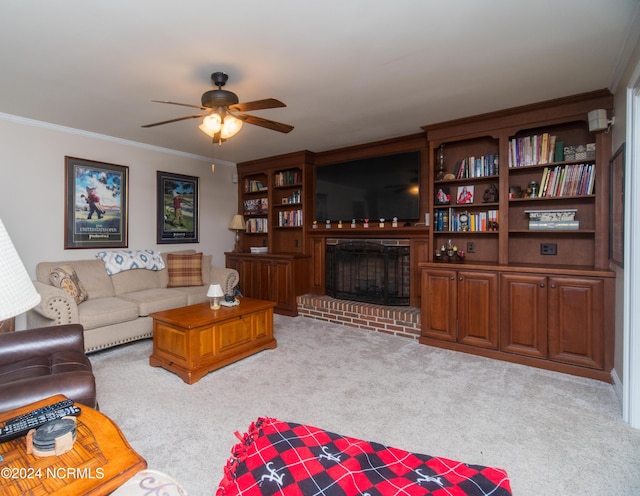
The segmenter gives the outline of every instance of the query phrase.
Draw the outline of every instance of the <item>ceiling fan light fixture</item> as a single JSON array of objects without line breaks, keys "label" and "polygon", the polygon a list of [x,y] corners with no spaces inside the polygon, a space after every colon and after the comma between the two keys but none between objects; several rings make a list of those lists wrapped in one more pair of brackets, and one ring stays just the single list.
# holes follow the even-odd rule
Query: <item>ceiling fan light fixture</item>
[{"label": "ceiling fan light fixture", "polygon": [[201,125],[199,126],[201,130],[211,137],[220,131],[222,127],[222,120],[219,114],[213,113],[204,117]]},{"label": "ceiling fan light fixture", "polygon": [[221,139],[227,139],[233,136],[239,132],[243,124],[242,120],[236,118],[230,115],[225,116],[221,131]]}]

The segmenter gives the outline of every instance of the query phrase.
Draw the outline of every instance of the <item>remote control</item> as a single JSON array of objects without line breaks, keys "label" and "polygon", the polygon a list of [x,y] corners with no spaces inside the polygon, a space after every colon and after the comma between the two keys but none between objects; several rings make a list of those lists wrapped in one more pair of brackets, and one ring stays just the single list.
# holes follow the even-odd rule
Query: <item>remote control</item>
[{"label": "remote control", "polygon": [[[74,406],[68,406],[53,410],[49,410],[42,412],[43,409],[39,409],[29,414],[20,416],[21,420],[10,424],[6,424],[4,427],[0,428],[0,443],[8,441],[27,434],[32,429],[34,429],[54,420],[67,416],[78,416],[81,412],[81,408]],[[35,415],[34,412],[41,412]]]},{"label": "remote control", "polygon": [[43,407],[13,418],[9,419],[5,422],[5,426],[12,424],[18,423],[29,418],[30,417],[37,416],[42,414],[71,406],[75,403],[70,399],[66,399],[57,403],[49,405]]}]

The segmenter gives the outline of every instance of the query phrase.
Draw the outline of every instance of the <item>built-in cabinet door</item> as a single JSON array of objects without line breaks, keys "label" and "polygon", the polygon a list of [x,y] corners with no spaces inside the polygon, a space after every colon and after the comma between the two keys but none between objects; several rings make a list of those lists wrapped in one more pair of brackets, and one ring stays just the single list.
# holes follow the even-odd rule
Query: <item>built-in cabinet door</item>
[{"label": "built-in cabinet door", "polygon": [[421,308],[422,336],[426,337],[456,342],[457,312],[457,290],[456,271],[450,270],[422,270],[422,293],[421,297],[422,303]]},{"label": "built-in cabinet door", "polygon": [[506,352],[535,357],[547,358],[547,277],[535,274],[501,274],[500,290],[501,304],[501,349]]},{"label": "built-in cabinet door", "polygon": [[293,277],[292,272],[292,262],[287,260],[282,261],[276,261],[272,264],[271,271],[271,299],[275,301],[278,308],[294,311],[296,306],[295,297],[292,286]]},{"label": "built-in cabinet door", "polygon": [[239,273],[239,280],[238,287],[243,296],[258,298],[257,294],[256,279],[256,265],[253,260],[240,257],[227,257],[226,267],[234,269]]},{"label": "built-in cabinet door", "polygon": [[458,342],[478,347],[493,349],[498,349],[498,326],[499,322],[498,315],[499,295],[498,272],[457,271],[457,307],[458,329]]},{"label": "built-in cabinet door", "polygon": [[593,368],[602,369],[604,365],[604,281],[600,279],[573,277],[549,277],[549,359]]},{"label": "built-in cabinet door", "polygon": [[272,271],[273,261],[269,259],[259,259],[257,262],[257,282],[259,287],[256,298],[264,300],[274,301],[272,284],[273,269]]}]

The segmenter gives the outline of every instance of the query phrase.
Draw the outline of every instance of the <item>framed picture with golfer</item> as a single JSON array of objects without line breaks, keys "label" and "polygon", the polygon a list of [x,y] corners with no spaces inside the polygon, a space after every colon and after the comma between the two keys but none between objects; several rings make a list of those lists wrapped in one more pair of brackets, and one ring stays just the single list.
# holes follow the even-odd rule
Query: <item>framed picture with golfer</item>
[{"label": "framed picture with golfer", "polygon": [[158,171],[157,176],[157,244],[180,243],[199,243],[199,178],[190,176]]},{"label": "framed picture with golfer", "polygon": [[126,248],[128,244],[128,167],[65,156],[65,249],[82,248]]}]

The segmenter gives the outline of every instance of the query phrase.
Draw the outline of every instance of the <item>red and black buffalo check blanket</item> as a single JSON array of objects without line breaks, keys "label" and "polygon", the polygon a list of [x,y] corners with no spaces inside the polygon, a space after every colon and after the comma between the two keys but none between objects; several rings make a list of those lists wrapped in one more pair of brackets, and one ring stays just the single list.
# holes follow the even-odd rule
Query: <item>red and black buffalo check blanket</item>
[{"label": "red and black buffalo check blanket", "polygon": [[413,453],[375,443],[344,436],[306,425],[281,421],[271,418],[259,418],[243,436],[235,434],[242,441],[234,447],[216,496],[253,495],[348,495],[378,495],[490,496],[511,496],[509,477],[504,470],[475,465],[470,465],[448,459]]}]

